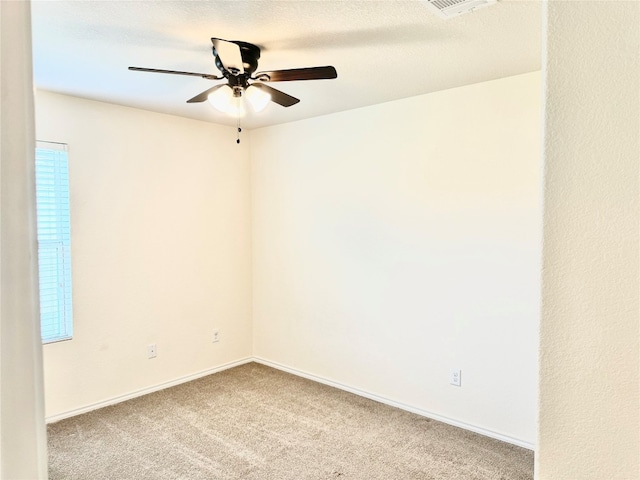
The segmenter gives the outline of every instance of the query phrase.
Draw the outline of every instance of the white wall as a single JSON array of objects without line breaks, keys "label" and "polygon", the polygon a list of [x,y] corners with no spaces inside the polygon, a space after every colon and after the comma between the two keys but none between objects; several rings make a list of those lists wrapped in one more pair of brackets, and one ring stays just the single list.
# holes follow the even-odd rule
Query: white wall
[{"label": "white wall", "polygon": [[[532,73],[337,114],[252,131],[254,354],[260,358],[494,433],[527,445],[535,444],[541,244],[540,155],[540,74]],[[448,384],[449,367],[462,368],[463,387],[457,388]]]},{"label": "white wall", "polygon": [[47,451],[43,401],[42,354],[39,335],[39,313],[37,297],[37,257],[35,227],[34,161],[34,116],[31,57],[30,4],[26,2],[0,2],[0,221],[0,472],[0,479],[47,479]]},{"label": "white wall", "polygon": [[578,2],[551,1],[546,12],[545,97],[545,183],[543,300],[540,355],[540,438],[537,459],[538,479],[575,479],[588,480],[640,478],[640,378],[639,374],[640,282],[640,210],[638,177],[640,166],[640,2]]},{"label": "white wall", "polygon": [[[70,163],[74,340],[44,346],[46,414],[51,417],[251,356],[251,277],[250,176],[248,142],[236,145],[235,129],[191,120],[39,91],[36,100],[36,132],[38,140],[68,142]],[[157,342],[158,357],[147,360],[146,345]],[[220,328],[221,342],[211,343],[213,328]]]}]

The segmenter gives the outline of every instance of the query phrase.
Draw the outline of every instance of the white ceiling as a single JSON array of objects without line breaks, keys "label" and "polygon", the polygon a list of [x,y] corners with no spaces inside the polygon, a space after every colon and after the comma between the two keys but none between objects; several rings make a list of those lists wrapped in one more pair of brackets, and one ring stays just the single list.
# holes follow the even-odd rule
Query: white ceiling
[{"label": "white ceiling", "polygon": [[34,72],[36,86],[40,89],[234,126],[235,120],[218,113],[207,103],[187,104],[186,100],[219,83],[195,77],[127,71],[127,66],[135,66],[218,74],[211,52],[211,37],[247,41],[262,48],[258,70],[267,70],[332,65],[339,71],[337,80],[282,82],[269,84],[302,100],[288,109],[273,103],[260,114],[250,113],[242,121],[244,128],[256,128],[351,109],[492,79],[533,71],[540,68],[541,40],[541,1],[509,0],[445,21],[431,12],[422,0],[406,1],[244,1],[34,1],[32,5]]}]

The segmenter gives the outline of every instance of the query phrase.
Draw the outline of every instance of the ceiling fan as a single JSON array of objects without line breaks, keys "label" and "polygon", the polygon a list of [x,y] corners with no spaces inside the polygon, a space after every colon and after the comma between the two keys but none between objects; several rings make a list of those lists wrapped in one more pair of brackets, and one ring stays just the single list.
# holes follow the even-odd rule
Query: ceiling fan
[{"label": "ceiling fan", "polygon": [[226,79],[226,82],[210,88],[188,100],[187,103],[196,103],[208,100],[218,109],[226,113],[239,117],[245,114],[242,99],[244,96],[255,111],[260,111],[271,101],[285,107],[289,107],[299,102],[299,99],[266,85],[265,82],[299,81],[304,80],[333,79],[337,78],[336,69],[332,66],[327,66],[256,72],[260,55],[260,48],[253,44],[241,41],[211,38],[213,45],[212,51],[215,59],[215,65],[223,76],[218,76],[210,74],[135,67],[129,67],[129,70],[180,75],[195,76],[211,80],[219,80]]}]

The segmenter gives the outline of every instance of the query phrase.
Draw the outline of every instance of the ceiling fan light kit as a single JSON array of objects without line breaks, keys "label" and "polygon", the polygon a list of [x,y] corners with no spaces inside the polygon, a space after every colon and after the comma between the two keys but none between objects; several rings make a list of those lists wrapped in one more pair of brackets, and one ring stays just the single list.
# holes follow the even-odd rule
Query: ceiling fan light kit
[{"label": "ceiling fan light kit", "polygon": [[246,112],[242,101],[241,90],[235,90],[227,85],[223,85],[222,87],[208,94],[207,99],[211,104],[215,108],[219,111],[233,116],[239,118],[243,117]]},{"label": "ceiling fan light kit", "polygon": [[207,99],[218,111],[237,117],[243,117],[246,112],[244,98],[255,113],[258,113],[264,109],[271,100],[271,95],[265,91],[251,85],[244,90],[237,86],[232,88],[227,85],[224,85],[208,94]]},{"label": "ceiling fan light kit", "polygon": [[285,107],[289,107],[299,102],[300,100],[265,84],[269,82],[298,81],[309,80],[332,79],[337,78],[337,70],[332,66],[312,67],[259,72],[254,74],[257,69],[260,56],[260,48],[250,43],[235,40],[231,41],[211,37],[212,45],[212,52],[215,59],[215,64],[222,76],[218,76],[210,74],[136,67],[129,67],[129,70],[138,71],[201,77],[209,80],[227,80],[226,84],[218,85],[204,91],[187,101],[187,103],[199,103],[207,100],[218,110],[238,118],[245,114],[244,97],[254,112],[261,112],[271,101]]}]

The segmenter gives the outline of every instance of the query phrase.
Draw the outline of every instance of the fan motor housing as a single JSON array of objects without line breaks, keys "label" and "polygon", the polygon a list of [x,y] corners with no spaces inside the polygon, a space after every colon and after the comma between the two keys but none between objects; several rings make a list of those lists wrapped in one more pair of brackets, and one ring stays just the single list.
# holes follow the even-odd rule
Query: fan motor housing
[{"label": "fan motor housing", "polygon": [[[258,67],[258,61],[260,57],[260,48],[252,43],[234,40],[229,42],[234,43],[240,47],[241,55],[243,62],[243,67],[246,74],[249,78]],[[228,77],[230,73],[224,67],[214,47],[212,48],[212,52],[215,58],[215,65],[225,77]]]}]

